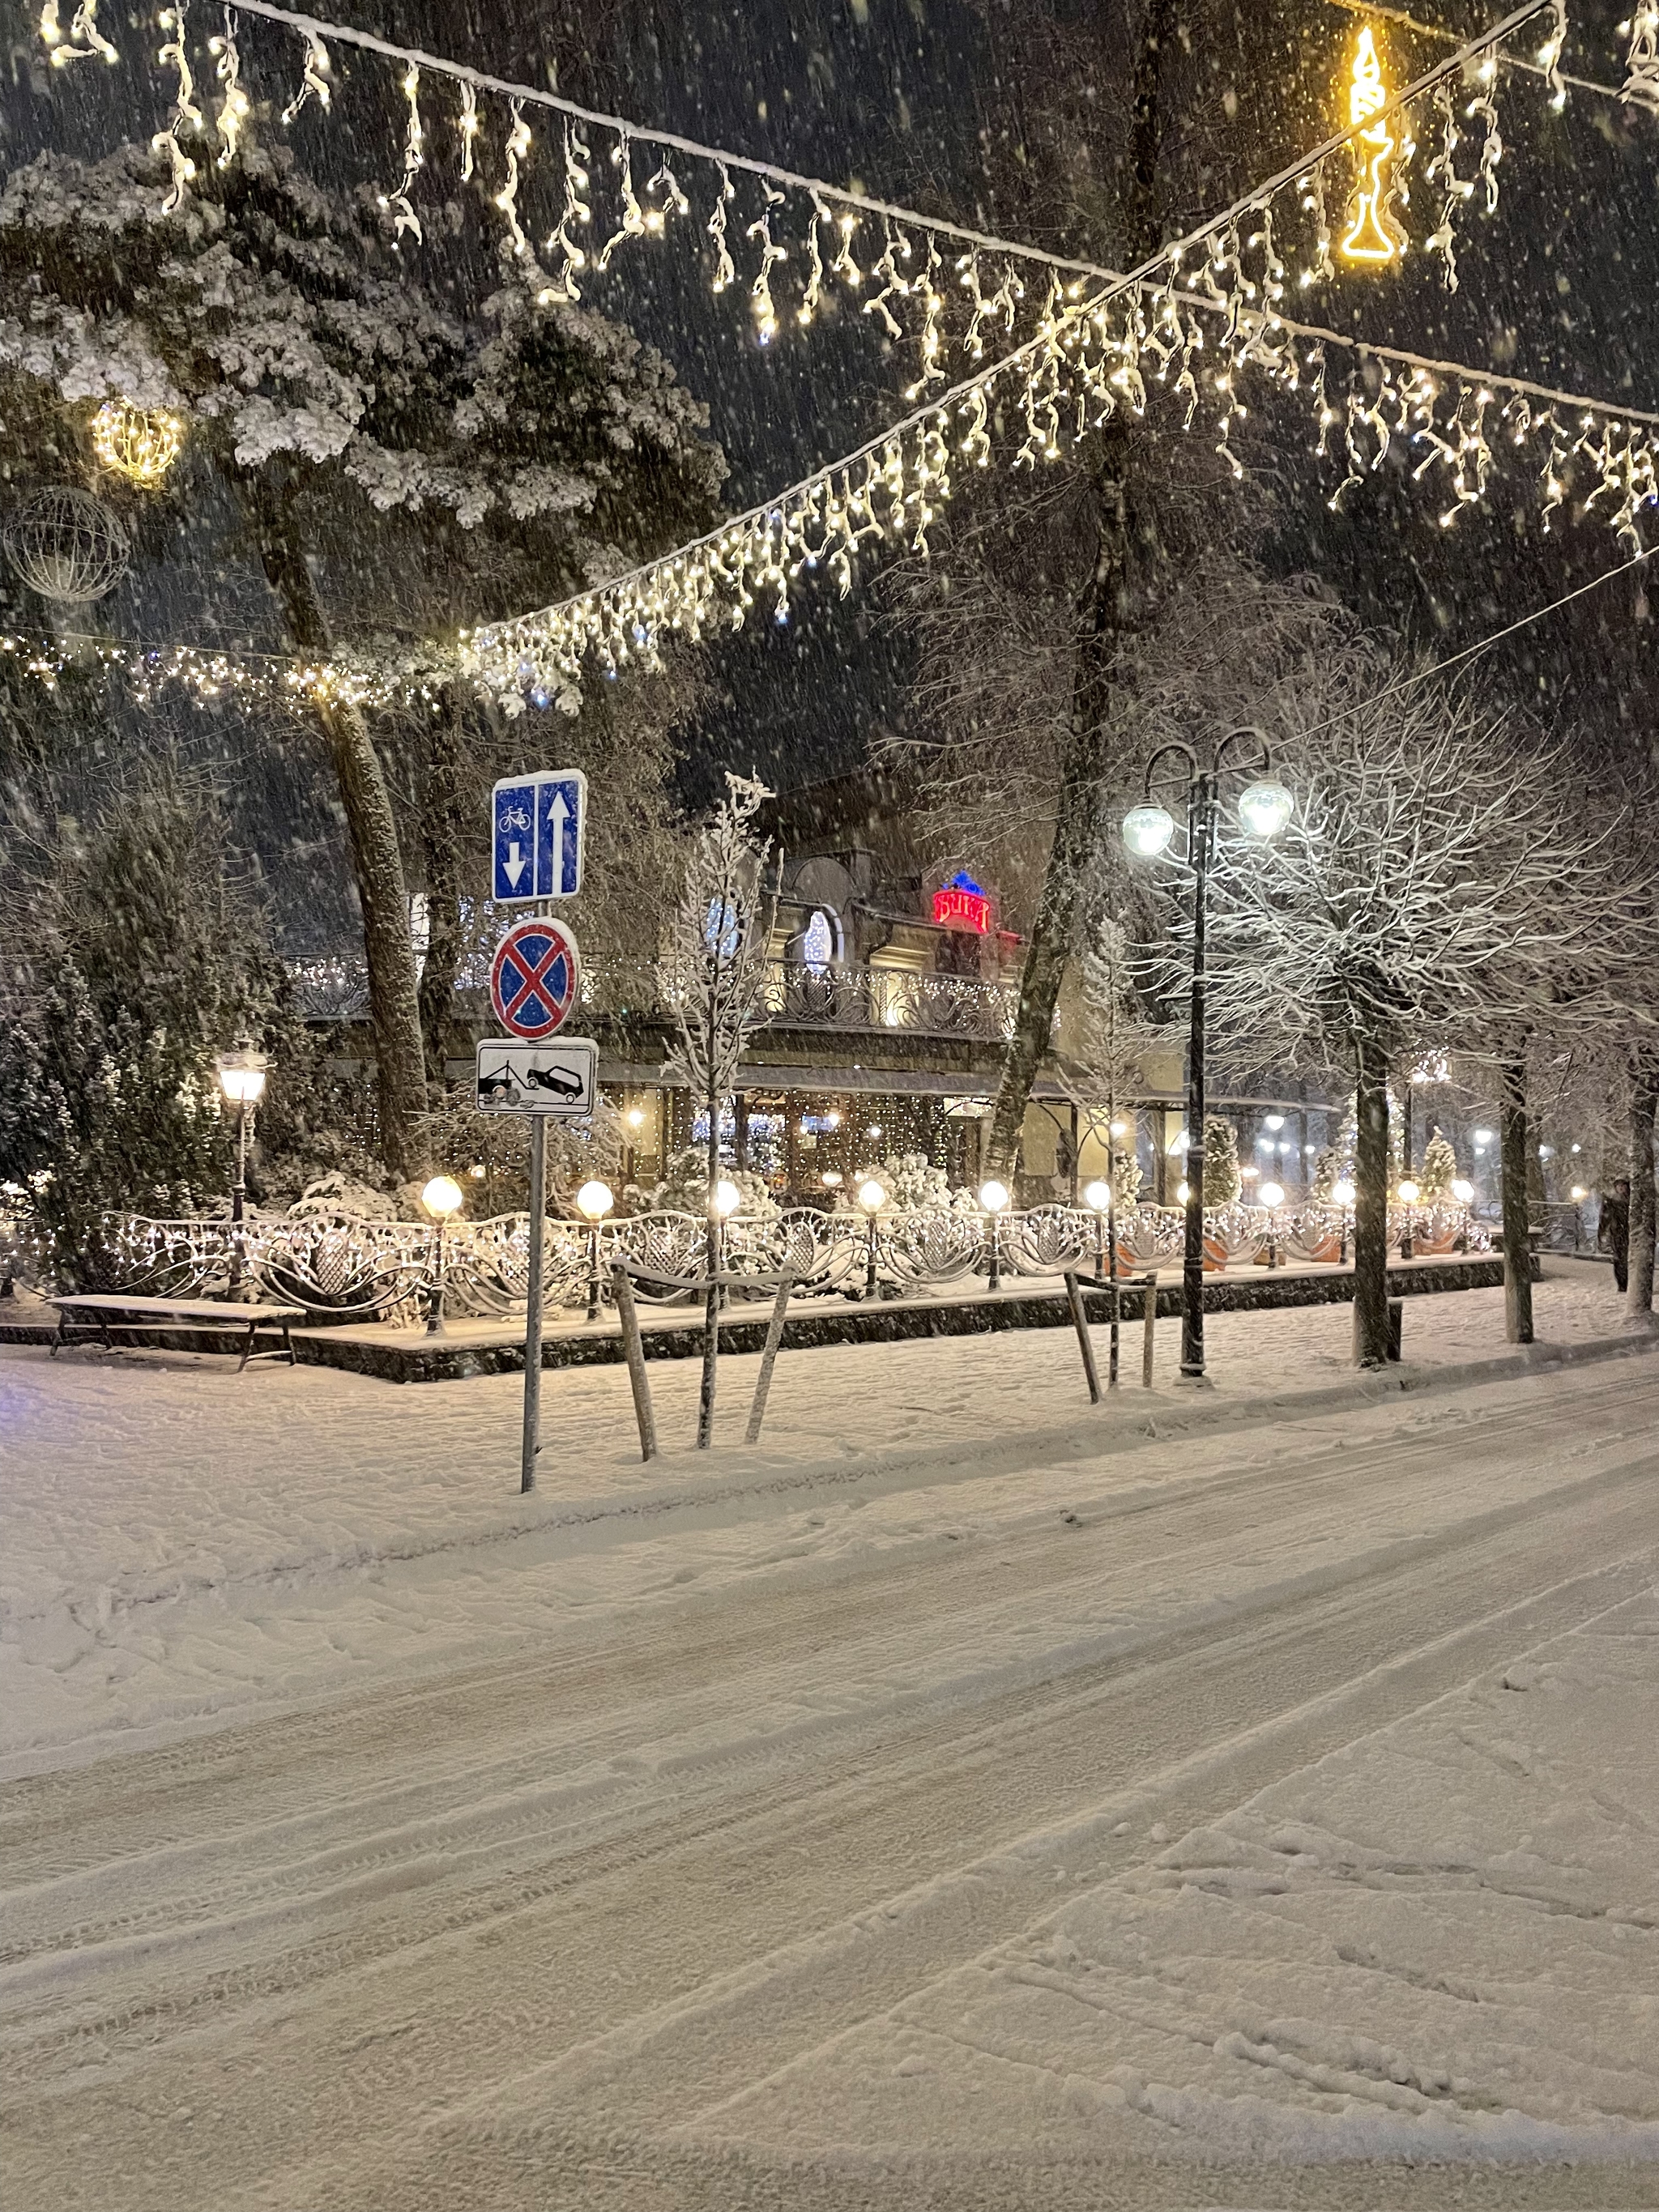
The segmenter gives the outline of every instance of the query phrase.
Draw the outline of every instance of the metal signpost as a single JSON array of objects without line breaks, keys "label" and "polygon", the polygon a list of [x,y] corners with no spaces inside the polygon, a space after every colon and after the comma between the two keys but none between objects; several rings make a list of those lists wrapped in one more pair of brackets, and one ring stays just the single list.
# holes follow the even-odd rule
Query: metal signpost
[{"label": "metal signpost", "polygon": [[[579,1001],[581,963],[574,937],[562,923],[541,915],[514,923],[498,945],[491,969],[491,999],[497,1018],[511,1036],[477,1044],[475,1094],[479,1111],[526,1114],[531,1118],[530,1215],[521,1492],[533,1490],[538,1454],[546,1194],[546,1130],[549,1119],[585,1119],[592,1112],[598,1098],[598,1047],[592,1039],[554,1038]],[[576,896],[581,886],[587,787],[580,770],[532,772],[498,781],[492,793],[492,898],[501,905],[538,903]]]}]

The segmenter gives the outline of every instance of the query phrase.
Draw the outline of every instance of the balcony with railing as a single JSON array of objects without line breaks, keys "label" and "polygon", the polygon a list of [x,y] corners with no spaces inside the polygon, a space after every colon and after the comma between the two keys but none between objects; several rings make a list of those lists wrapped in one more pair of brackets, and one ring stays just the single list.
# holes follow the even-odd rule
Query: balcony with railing
[{"label": "balcony with railing", "polygon": [[[813,966],[779,961],[768,963],[764,1002],[768,1025],[1004,1042],[1012,1032],[1018,1005],[1018,985],[942,973],[881,967]],[[367,977],[362,961],[342,957],[313,957],[289,963],[301,1012],[308,1020],[348,1022],[368,1018]],[[597,1015],[629,1015],[672,1018],[651,963],[597,961],[584,966],[581,988],[582,1007]],[[488,1018],[483,976],[468,974],[458,980],[457,991],[484,1020]]]}]

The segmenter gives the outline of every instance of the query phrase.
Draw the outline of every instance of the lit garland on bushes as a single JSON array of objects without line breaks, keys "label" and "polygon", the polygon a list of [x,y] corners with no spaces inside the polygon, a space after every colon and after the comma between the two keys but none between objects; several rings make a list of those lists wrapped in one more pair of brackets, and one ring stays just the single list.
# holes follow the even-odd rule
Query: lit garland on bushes
[{"label": "lit garland on bushes", "polygon": [[398,664],[394,657],[385,660],[351,657],[325,662],[297,660],[289,655],[182,644],[160,645],[133,643],[85,634],[34,635],[0,631],[0,659],[52,690],[70,673],[99,672],[124,676],[137,702],[148,705],[168,692],[182,689],[203,706],[234,700],[252,703],[291,702],[366,707],[424,701],[438,706],[437,686],[442,680],[435,649]]}]

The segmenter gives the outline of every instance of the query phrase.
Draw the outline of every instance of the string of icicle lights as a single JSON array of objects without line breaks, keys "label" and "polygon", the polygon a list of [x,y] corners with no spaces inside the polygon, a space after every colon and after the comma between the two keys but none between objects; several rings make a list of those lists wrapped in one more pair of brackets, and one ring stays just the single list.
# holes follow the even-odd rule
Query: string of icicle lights
[{"label": "string of icicle lights", "polygon": [[462,635],[461,664],[511,713],[525,702],[574,708],[589,655],[613,678],[631,660],[655,669],[666,638],[700,639],[718,625],[740,628],[763,600],[775,622],[789,620],[793,588],[823,571],[846,597],[860,560],[900,546],[926,556],[929,531],[962,468],[986,469],[1000,454],[1014,471],[1047,465],[1116,415],[1142,416],[1159,386],[1182,404],[1182,428],[1213,431],[1216,453],[1242,477],[1230,436],[1246,415],[1249,382],[1301,397],[1311,418],[1314,452],[1343,470],[1328,502],[1334,511],[1399,449],[1415,483],[1427,483],[1442,529],[1485,500],[1495,472],[1535,501],[1546,533],[1571,499],[1574,519],[1600,516],[1632,553],[1644,551],[1638,519],[1659,501],[1659,413],[1613,408],[1592,398],[1346,337],[1283,313],[1285,274],[1266,221],[1247,234],[1233,223],[1197,270],[1197,289],[1169,262],[1155,284],[1139,274],[1076,301],[1054,289],[1039,336],[862,447],[703,537],[597,588],[521,617]]},{"label": "string of icicle lights", "polygon": [[[379,202],[398,244],[423,242],[422,185],[441,135],[456,176],[481,188],[500,222],[501,244],[548,304],[580,300],[596,279],[651,242],[695,224],[711,292],[746,293],[751,334],[763,347],[811,328],[833,295],[910,357],[909,402],[942,392],[1003,343],[1042,326],[1054,280],[1110,280],[1103,266],[1002,239],[773,164],[583,106],[558,94],[264,0],[216,9],[206,59],[191,60],[191,0],[171,0],[157,59],[173,83],[173,115],[153,144],[168,162],[164,210],[178,209],[205,163],[229,164],[251,112],[242,16],[261,17],[292,34],[299,47],[274,101],[285,125],[304,112],[337,119],[343,101],[330,47],[352,46],[397,64],[401,138],[384,149]],[[1498,70],[1527,45],[1526,65],[1542,76],[1553,106],[1567,96],[1559,64],[1567,29],[1565,0],[1528,0],[1390,97],[1380,82],[1368,110],[1250,195],[1249,207],[1304,290],[1332,283],[1342,262],[1342,217],[1369,172],[1378,189],[1377,220],[1400,254],[1410,249],[1413,183],[1428,209],[1420,243],[1455,290],[1460,237],[1470,216],[1496,212],[1504,145],[1498,118]],[[98,0],[82,0],[66,33],[57,0],[45,0],[40,24],[55,64],[118,53],[97,27]],[[1642,69],[1640,23],[1659,23],[1659,0],[1632,31],[1632,82]],[[527,118],[540,111],[552,121],[548,143],[539,143]],[[1370,143],[1387,137],[1385,174]],[[445,87],[443,112],[432,96],[434,79]],[[1419,135],[1430,150],[1418,177]]]}]

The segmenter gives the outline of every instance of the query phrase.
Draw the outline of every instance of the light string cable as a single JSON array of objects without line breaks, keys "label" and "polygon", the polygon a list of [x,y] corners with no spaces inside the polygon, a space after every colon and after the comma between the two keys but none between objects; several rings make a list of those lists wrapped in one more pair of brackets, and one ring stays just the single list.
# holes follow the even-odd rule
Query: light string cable
[{"label": "light string cable", "polygon": [[1500,642],[1645,563],[1659,548],[1648,547],[1455,653],[1405,676],[1349,708],[1341,708],[1319,721],[1297,729],[1296,734],[1301,740],[1316,736],[1395,696],[1444,677],[1450,670],[1487,652]]},{"label": "light string cable", "polygon": [[[1115,273],[1091,260],[1062,256],[1028,244],[1019,244],[764,161],[586,106],[557,93],[499,76],[432,53],[276,4],[276,0],[238,0],[239,11],[283,24],[309,39],[353,45],[388,59],[443,76],[474,89],[554,111],[569,120],[613,134],[620,140],[656,145],[696,159],[740,171],[811,197],[814,193],[848,208],[959,241],[968,246],[1085,277],[1114,278]],[[1382,105],[1361,125],[1350,124],[1269,179],[1236,205],[1238,212],[1274,194],[1350,143],[1362,128],[1370,130],[1459,72],[1466,62],[1506,40],[1540,15],[1555,9],[1557,0],[1522,0],[1522,4],[1449,54]],[[1152,272],[1174,249],[1164,248],[1122,283]],[[1228,218],[1225,214],[1200,227],[1184,243],[1190,246]]]},{"label": "light string cable", "polygon": [[[1459,34],[1438,24],[1425,21],[1405,9],[1379,3],[1379,0],[1328,0],[1328,4],[1359,16],[1392,23],[1417,35],[1449,46],[1459,43]],[[1626,88],[1586,78],[1510,51],[1499,57],[1504,65],[1615,101],[1627,102],[1632,96]]]}]

